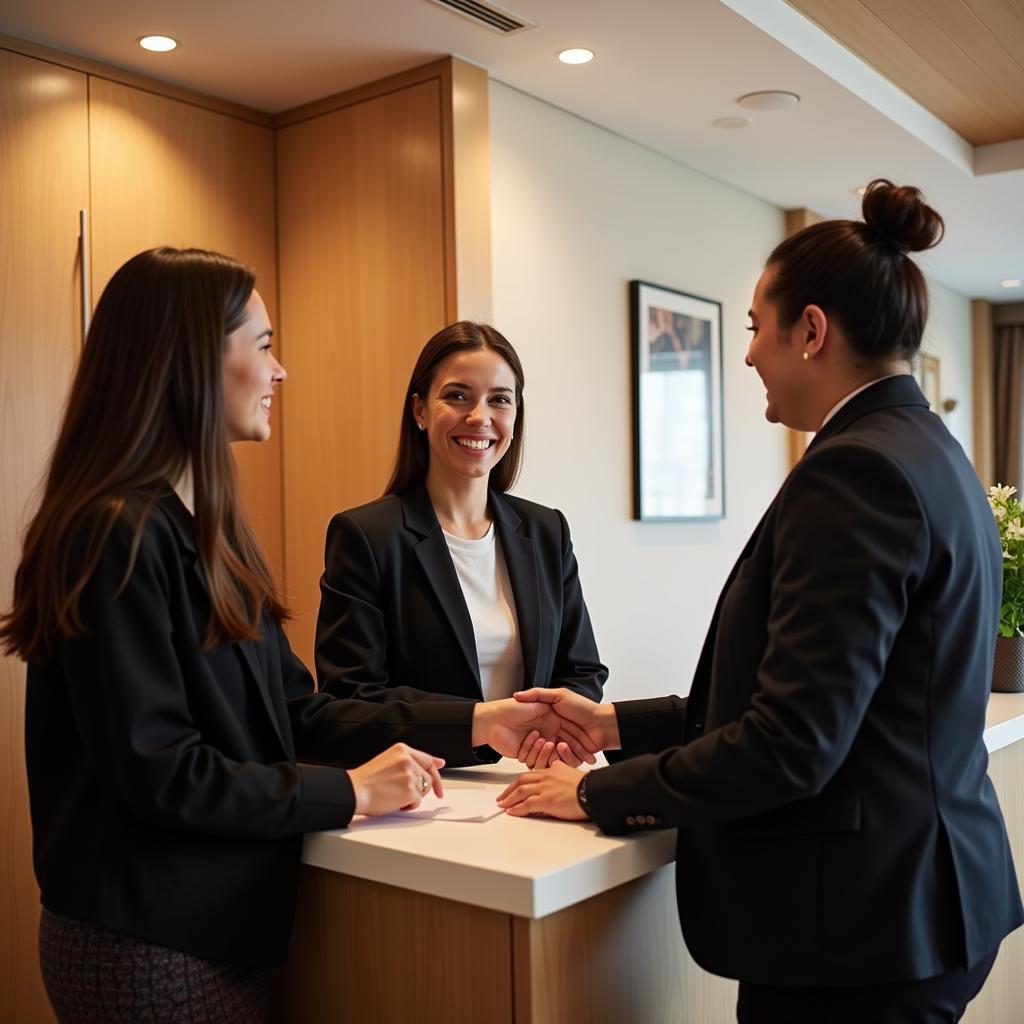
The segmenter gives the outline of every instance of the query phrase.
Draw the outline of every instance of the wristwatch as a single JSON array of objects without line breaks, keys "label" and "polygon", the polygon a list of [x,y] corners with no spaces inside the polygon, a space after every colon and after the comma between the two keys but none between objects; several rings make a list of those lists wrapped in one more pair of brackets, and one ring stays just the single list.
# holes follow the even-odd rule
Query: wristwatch
[{"label": "wristwatch", "polygon": [[590,811],[587,793],[587,788],[590,776],[590,772],[585,772],[582,777],[577,787],[576,795],[578,804],[588,818],[592,817]]}]

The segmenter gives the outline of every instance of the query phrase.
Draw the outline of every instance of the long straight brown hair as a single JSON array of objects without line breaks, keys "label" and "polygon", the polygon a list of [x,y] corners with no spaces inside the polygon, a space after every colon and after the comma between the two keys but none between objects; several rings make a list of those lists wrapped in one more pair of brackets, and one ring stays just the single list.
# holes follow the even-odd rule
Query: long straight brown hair
[{"label": "long straight brown hair", "polygon": [[243,323],[255,280],[251,270],[231,258],[205,250],[162,248],[139,253],[117,270],[99,300],[73,381],[38,509],[27,530],[11,610],[0,617],[0,641],[5,651],[36,662],[52,656],[58,638],[82,632],[79,601],[118,519],[125,520],[134,533],[124,581],[130,576],[147,517],[172,482],[191,468],[194,491],[194,520],[197,545],[212,604],[205,644],[257,636],[264,612],[279,621],[286,615],[265,558],[236,498],[235,466],[227,438],[222,387],[222,362],[229,334]]},{"label": "long straight brown hair", "polygon": [[469,321],[458,321],[444,327],[428,340],[418,357],[407,388],[401,416],[398,448],[391,477],[384,491],[385,495],[398,493],[425,479],[429,468],[429,445],[426,435],[418,429],[412,409],[412,397],[417,395],[426,400],[441,362],[454,353],[478,349],[490,349],[498,353],[512,370],[516,383],[516,414],[514,435],[507,451],[490,473],[489,487],[501,493],[508,491],[514,483],[520,471],[525,433],[524,374],[521,362],[511,343],[491,325]]}]

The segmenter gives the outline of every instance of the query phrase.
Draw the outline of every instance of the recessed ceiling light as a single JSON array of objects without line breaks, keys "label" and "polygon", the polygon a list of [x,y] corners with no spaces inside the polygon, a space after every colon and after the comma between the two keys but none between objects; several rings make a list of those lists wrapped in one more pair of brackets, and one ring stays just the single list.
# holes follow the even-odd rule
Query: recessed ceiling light
[{"label": "recessed ceiling light", "polygon": [[767,111],[785,109],[797,105],[800,101],[800,95],[791,92],[775,90],[766,90],[749,93],[741,96],[735,101],[741,106],[747,109]]},{"label": "recessed ceiling light", "polygon": [[178,42],[174,39],[170,37],[161,35],[147,35],[138,39],[139,45],[145,49],[156,52],[167,52],[173,50],[178,47]]},{"label": "recessed ceiling light", "polygon": [[558,53],[558,58],[562,63],[575,65],[589,63],[594,57],[594,52],[589,49],[583,48],[569,48]]},{"label": "recessed ceiling light", "polygon": [[1004,288],[1014,288],[1021,287],[1024,281],[1017,279],[1008,279],[1001,281],[1001,286]]},{"label": "recessed ceiling light", "polygon": [[725,130],[736,130],[745,128],[749,126],[753,123],[751,118],[740,116],[730,116],[716,119],[711,123],[714,127]]}]

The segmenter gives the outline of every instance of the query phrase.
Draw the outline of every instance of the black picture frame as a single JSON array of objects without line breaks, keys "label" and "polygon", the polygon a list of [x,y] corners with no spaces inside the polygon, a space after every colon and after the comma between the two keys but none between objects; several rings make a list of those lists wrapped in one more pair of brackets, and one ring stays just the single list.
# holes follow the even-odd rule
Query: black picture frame
[{"label": "black picture frame", "polygon": [[723,380],[722,375],[722,305],[717,301],[641,280],[629,281],[632,361],[633,499],[633,519],[645,522],[670,522],[720,519],[725,517]]}]

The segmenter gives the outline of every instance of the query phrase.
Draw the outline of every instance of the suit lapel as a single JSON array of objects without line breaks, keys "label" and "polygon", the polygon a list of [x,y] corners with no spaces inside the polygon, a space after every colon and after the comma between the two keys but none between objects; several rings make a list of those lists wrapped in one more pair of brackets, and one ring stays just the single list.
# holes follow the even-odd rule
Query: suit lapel
[{"label": "suit lapel", "polygon": [[238,651],[256,686],[262,701],[282,746],[289,756],[293,756],[293,752],[288,741],[282,731],[271,696],[267,677],[257,653],[254,641],[246,638],[233,645]]},{"label": "suit lapel", "polygon": [[541,622],[535,547],[531,539],[520,532],[521,519],[501,495],[491,491],[490,502],[515,601],[524,671],[524,686],[542,685],[540,657],[542,622]]},{"label": "suit lapel", "polygon": [[476,682],[480,688],[479,663],[472,623],[461,586],[443,534],[424,486],[419,485],[400,495],[406,527],[421,537],[413,550],[447,620]]},{"label": "suit lapel", "polygon": [[[185,560],[191,561],[191,570],[205,593],[209,597],[209,590],[196,544],[192,516],[174,494],[160,500],[160,505],[175,529]],[[282,731],[280,722],[272,701],[267,677],[258,657],[253,640],[243,640],[232,644],[238,652],[243,665],[260,695],[261,700],[284,750],[289,753],[290,748]]]}]

